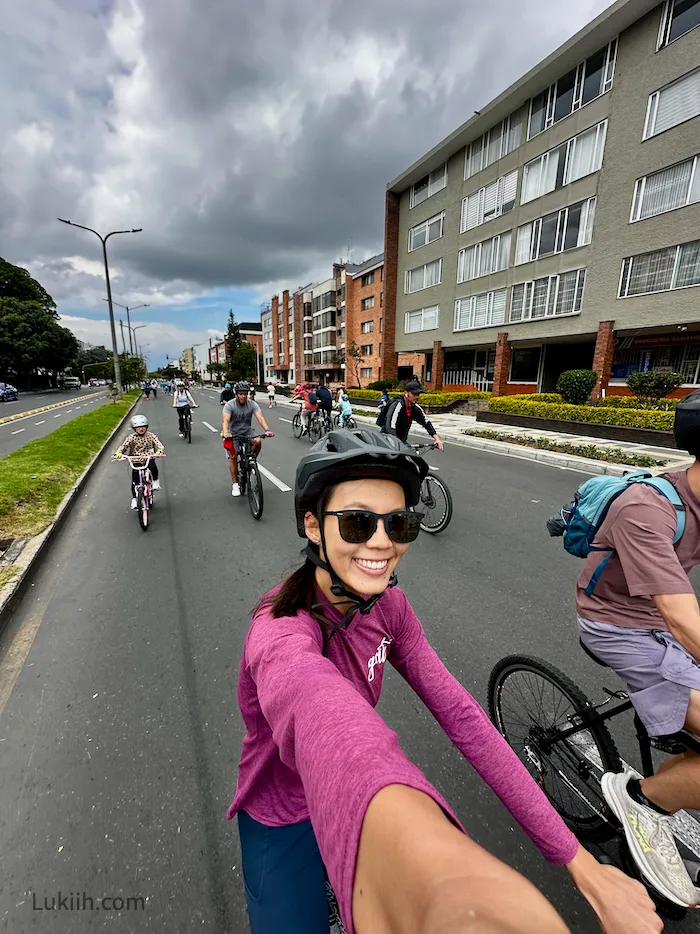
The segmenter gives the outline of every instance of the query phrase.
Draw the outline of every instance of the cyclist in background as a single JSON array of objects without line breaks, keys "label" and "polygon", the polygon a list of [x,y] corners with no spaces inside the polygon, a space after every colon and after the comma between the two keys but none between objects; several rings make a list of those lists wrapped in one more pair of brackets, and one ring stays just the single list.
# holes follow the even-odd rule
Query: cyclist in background
[{"label": "cyclist in background", "polygon": [[303,402],[301,416],[303,428],[302,434],[308,434],[309,422],[311,414],[317,410],[318,404],[316,394],[313,389],[313,384],[309,383],[302,383],[292,398],[293,402],[299,399]]},{"label": "cyclist in background", "polygon": [[347,394],[345,394],[337,404],[336,407],[340,412],[339,423],[340,427],[345,427],[348,420],[353,414],[352,406]]},{"label": "cyclist in background", "polygon": [[250,385],[249,397],[251,401],[255,401],[256,393],[256,389],[254,384],[250,382],[249,386]]},{"label": "cyclist in background", "polygon": [[[232,484],[232,496],[236,497],[241,495],[237,472],[237,454],[240,448],[241,442],[250,437],[252,433],[252,417],[255,416],[265,432],[268,438],[273,436],[258,404],[249,398],[250,386],[246,381],[238,381],[234,387],[235,398],[224,405],[222,416],[222,430],[223,444],[226,452]],[[260,451],[262,442],[260,438],[254,438],[251,442],[251,448],[253,456],[257,456]]]},{"label": "cyclist in background", "polygon": [[[139,414],[132,417],[130,423],[134,432],[128,436],[115,452],[116,458],[126,454],[132,457],[143,455],[164,453],[164,448],[158,437],[153,433],[148,431],[148,418],[144,415]],[[135,493],[135,486],[139,481],[139,469],[132,468],[131,488],[132,490],[131,509],[137,509],[137,501]],[[153,491],[160,491],[159,474],[156,460],[151,460],[149,467],[153,480]],[[146,463],[145,457],[142,466]]]},{"label": "cyclist in background", "polygon": [[179,427],[179,434],[181,438],[184,437],[185,425],[185,413],[191,409],[198,407],[184,382],[184,381],[176,383],[175,392],[174,390],[172,407],[177,408]]},{"label": "cyclist in background", "polygon": [[423,426],[436,444],[439,450],[444,451],[444,446],[433,425],[427,417],[424,410],[418,403],[422,390],[420,384],[416,379],[406,384],[404,396],[389,403],[385,419],[381,428],[382,433],[397,436],[404,444],[408,444],[408,435],[414,421]]},{"label": "cyclist in background", "polygon": [[330,432],[298,464],[295,486],[296,533],[306,541],[304,565],[259,600],[246,638],[239,671],[238,700],[246,728],[235,796],[226,816],[238,818],[246,898],[252,934],[329,934],[324,876],[327,869],[348,932],[467,931],[494,934],[567,934],[566,925],[534,886],[471,840],[442,796],[404,755],[396,736],[376,710],[388,661],[429,708],[448,737],[488,784],[550,862],[566,866],[580,890],[594,908],[606,934],[653,934],[663,927],[643,886],[611,866],[602,866],[578,842],[479,705],[439,659],[394,575],[398,564],[419,533],[420,517],[413,512],[428,465],[393,437],[365,430]]},{"label": "cyclist in background", "polygon": [[316,391],[318,406],[318,411],[323,414],[329,427],[332,427],[332,416],[333,398],[329,389],[324,385],[320,385]]},{"label": "cyclist in background", "polygon": [[224,388],[220,394],[220,405],[223,406],[228,402],[234,397],[234,393],[230,382],[226,382]]},{"label": "cyclist in background", "polygon": [[154,377],[151,381],[151,387],[153,394],[154,400],[158,399],[157,398],[158,383],[156,379]]}]

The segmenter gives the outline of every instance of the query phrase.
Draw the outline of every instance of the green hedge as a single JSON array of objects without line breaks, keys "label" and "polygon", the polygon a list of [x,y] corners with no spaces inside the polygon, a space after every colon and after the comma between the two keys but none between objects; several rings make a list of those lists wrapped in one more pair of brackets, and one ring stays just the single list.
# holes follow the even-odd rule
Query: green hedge
[{"label": "green hedge", "polygon": [[555,392],[551,393],[542,393],[520,394],[508,395],[507,398],[531,402],[558,403],[563,403],[565,399],[559,394]]},{"label": "green hedge", "polygon": [[[491,393],[475,391],[471,392],[425,392],[420,395],[420,404],[426,406],[437,406],[446,405],[454,401],[471,401],[481,399],[491,399]],[[350,389],[346,391],[351,399],[377,400],[381,398],[382,393],[378,391],[361,389]],[[390,398],[396,398],[401,394],[390,391]]]},{"label": "green hedge", "polygon": [[489,411],[526,416],[642,428],[666,431],[673,431],[674,413],[635,409],[588,406],[578,406],[567,404],[553,404],[525,401],[511,397],[493,397],[489,403]]},{"label": "green hedge", "polygon": [[[636,396],[629,396],[613,395],[601,399],[598,404],[600,407],[611,408],[621,408],[640,409],[640,404]],[[678,401],[677,399],[661,399],[656,404],[653,410],[660,411],[674,411]]]}]

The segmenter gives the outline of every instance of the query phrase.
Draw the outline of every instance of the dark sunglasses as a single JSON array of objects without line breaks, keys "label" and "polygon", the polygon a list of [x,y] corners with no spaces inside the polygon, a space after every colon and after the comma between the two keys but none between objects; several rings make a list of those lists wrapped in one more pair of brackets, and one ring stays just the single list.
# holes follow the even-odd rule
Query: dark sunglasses
[{"label": "dark sunglasses", "polygon": [[400,544],[407,544],[414,541],[418,536],[420,529],[420,524],[423,514],[407,510],[397,511],[381,514],[363,510],[346,510],[342,511],[326,511],[323,516],[337,516],[340,535],[345,542],[357,544],[366,542],[372,538],[376,532],[379,520],[383,520],[385,529],[388,536],[393,542]]}]

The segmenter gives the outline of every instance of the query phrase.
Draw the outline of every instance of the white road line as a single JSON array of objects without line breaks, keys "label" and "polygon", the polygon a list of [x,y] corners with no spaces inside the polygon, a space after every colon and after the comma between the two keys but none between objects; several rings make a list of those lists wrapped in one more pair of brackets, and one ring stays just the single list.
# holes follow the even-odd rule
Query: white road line
[{"label": "white road line", "polygon": [[207,422],[203,420],[202,423],[204,425],[211,431],[215,433],[217,432],[217,429],[215,428]]},{"label": "white road line", "polygon": [[39,425],[41,425],[45,423],[45,420],[42,420],[35,423],[34,424],[38,426]]},{"label": "white road line", "polygon": [[287,419],[282,417],[280,417],[280,421],[290,424],[293,424],[292,420]]},{"label": "white road line", "polygon": [[23,432],[27,429],[21,428],[10,433],[13,435],[15,435]]},{"label": "white road line", "polygon": [[292,489],[258,462],[258,467],[261,473],[266,477],[279,489],[283,492],[290,492]]},{"label": "white road line", "polygon": [[59,413],[53,416],[55,418],[62,417],[60,416],[64,413]]}]

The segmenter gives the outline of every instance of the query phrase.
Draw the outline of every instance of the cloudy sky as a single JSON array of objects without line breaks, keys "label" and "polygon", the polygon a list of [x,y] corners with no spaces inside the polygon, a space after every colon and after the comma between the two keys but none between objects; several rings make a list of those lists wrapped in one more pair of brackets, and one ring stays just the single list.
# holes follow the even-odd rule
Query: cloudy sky
[{"label": "cloudy sky", "polygon": [[143,227],[142,233],[113,237],[109,243],[114,300],[132,306],[148,304],[133,315],[154,366],[221,331],[231,307],[239,320],[257,320],[261,303],[277,290],[329,275],[331,263],[351,251],[355,262],[382,250],[385,184],[608,5],[604,0],[490,0],[352,0],[189,0],[25,0],[4,5],[0,37],[0,256],[30,269],[54,297],[66,322],[81,339],[100,344],[109,340],[100,242],[92,234],[58,223],[57,216],[102,230]]}]

